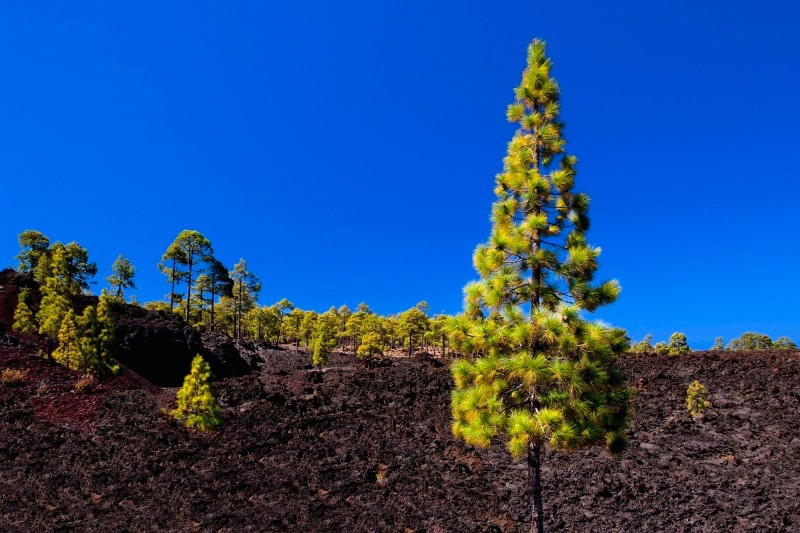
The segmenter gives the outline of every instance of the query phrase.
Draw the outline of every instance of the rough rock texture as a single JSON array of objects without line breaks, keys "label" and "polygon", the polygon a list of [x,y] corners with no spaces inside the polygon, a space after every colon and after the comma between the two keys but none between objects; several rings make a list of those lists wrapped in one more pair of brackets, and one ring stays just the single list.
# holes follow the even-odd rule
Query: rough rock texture
[{"label": "rough rock texture", "polygon": [[[188,431],[159,410],[174,397],[174,389],[159,389],[137,381],[130,375],[110,380],[89,394],[71,393],[74,374],[27,353],[25,348],[0,348],[0,367],[27,368],[24,386],[0,389],[0,531],[105,531],[134,529],[140,531],[523,531],[528,518],[524,465],[511,462],[501,444],[480,452],[453,440],[449,431],[449,394],[451,383],[446,364],[424,357],[393,359],[387,366],[366,370],[350,356],[335,355],[324,370],[307,369],[308,356],[287,351],[270,355],[265,366],[275,370],[222,381],[217,387],[224,414],[224,427],[208,435]],[[637,391],[630,449],[617,460],[598,449],[546,456],[543,470],[546,528],[555,531],[800,531],[800,353],[708,353],[674,357],[626,356],[620,362]],[[686,387],[696,378],[706,384],[713,405],[704,417],[693,421],[685,409]],[[43,380],[49,388],[36,394]]]}]

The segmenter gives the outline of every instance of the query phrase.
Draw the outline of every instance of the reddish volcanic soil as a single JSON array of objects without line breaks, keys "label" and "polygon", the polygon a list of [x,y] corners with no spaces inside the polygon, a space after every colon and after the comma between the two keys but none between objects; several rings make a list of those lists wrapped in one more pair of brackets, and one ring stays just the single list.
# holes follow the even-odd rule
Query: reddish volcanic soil
[{"label": "reddish volcanic soil", "polygon": [[[0,346],[0,367],[26,370],[22,386],[0,386],[0,531],[417,531],[523,531],[529,515],[524,495],[525,471],[498,444],[484,453],[452,440],[449,431],[449,394],[451,383],[446,363],[423,356],[393,359],[388,365],[366,370],[349,355],[335,355],[324,371],[308,370],[306,355],[275,351],[268,357],[262,373],[224,380],[216,385],[225,415],[223,428],[207,435],[187,430],[160,411],[175,391],[156,387],[130,372],[103,382],[87,393],[73,390],[78,376],[35,355],[35,348]],[[722,353],[710,352],[677,357],[627,356],[619,361],[637,392],[630,448],[617,460],[597,448],[566,455],[547,455],[543,474],[546,529],[553,531],[800,531],[800,352]],[[704,417],[693,421],[684,408],[686,387],[696,378],[708,387],[713,405]]]}]

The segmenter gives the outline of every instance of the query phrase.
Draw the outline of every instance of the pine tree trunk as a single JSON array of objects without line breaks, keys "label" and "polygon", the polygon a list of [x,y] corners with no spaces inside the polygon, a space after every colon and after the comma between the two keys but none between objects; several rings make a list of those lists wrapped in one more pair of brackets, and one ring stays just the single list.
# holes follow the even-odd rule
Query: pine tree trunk
[{"label": "pine tree trunk", "polygon": [[529,497],[531,505],[530,533],[544,533],[541,485],[541,445],[529,441],[527,460],[529,483]]},{"label": "pine tree trunk", "polygon": [[187,295],[186,314],[185,318],[187,323],[191,322],[190,321],[191,295],[192,271],[193,263],[193,258],[190,252],[188,263]]},{"label": "pine tree trunk", "polygon": [[177,260],[173,259],[173,263],[171,279],[171,283],[170,304],[170,312],[173,312],[174,308],[174,294],[175,283],[176,265],[176,261]]},{"label": "pine tree trunk", "polygon": [[213,289],[214,285],[213,278],[212,276],[212,289],[210,299],[211,297],[210,303],[211,301],[210,316],[210,325],[212,331],[214,328],[214,307],[215,293]]},{"label": "pine tree trunk", "polygon": [[237,338],[241,338],[241,326],[243,306],[242,298],[243,282],[244,281],[240,281],[239,291],[238,314],[238,327]]}]

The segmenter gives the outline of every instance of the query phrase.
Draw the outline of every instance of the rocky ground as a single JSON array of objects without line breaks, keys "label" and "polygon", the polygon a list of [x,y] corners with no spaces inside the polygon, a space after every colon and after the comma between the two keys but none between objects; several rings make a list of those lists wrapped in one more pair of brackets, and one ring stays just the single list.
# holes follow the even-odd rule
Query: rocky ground
[{"label": "rocky ground", "polygon": [[[262,372],[223,380],[216,387],[225,412],[223,428],[207,435],[185,429],[161,410],[170,403],[175,390],[157,387],[129,371],[84,392],[75,391],[76,375],[35,355],[35,348],[23,341],[19,346],[0,345],[0,367],[25,370],[24,384],[0,387],[0,531],[449,531],[519,531],[528,520],[528,506],[524,498],[525,469],[497,445],[484,453],[453,440],[449,432],[449,376],[446,362],[424,356],[392,359],[387,365],[367,370],[348,355],[336,355],[322,372],[308,368],[308,355],[287,350],[267,353]],[[619,361],[637,392],[630,447],[618,460],[597,449],[547,456],[543,473],[546,528],[553,531],[800,531],[800,353],[710,353],[674,357],[626,356]],[[705,416],[694,421],[685,410],[685,390],[695,378],[707,385],[713,405]]]}]

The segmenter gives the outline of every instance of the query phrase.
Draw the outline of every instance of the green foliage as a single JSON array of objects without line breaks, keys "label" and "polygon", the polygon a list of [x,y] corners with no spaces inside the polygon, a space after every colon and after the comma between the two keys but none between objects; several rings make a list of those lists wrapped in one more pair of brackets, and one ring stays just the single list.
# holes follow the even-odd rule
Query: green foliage
[{"label": "green foliage", "polygon": [[91,306],[87,306],[78,321],[79,332],[77,356],[71,368],[87,374],[95,375],[100,373],[100,361],[99,338],[100,326],[95,308]]},{"label": "green foliage", "polygon": [[397,330],[397,334],[402,337],[410,355],[413,351],[414,347],[423,340],[425,334],[429,328],[429,318],[427,314],[429,308],[427,302],[419,302],[416,306],[400,314]]},{"label": "green foliage", "polygon": [[798,345],[787,336],[780,337],[773,343],[772,348],[776,350],[794,350],[798,349]]},{"label": "green foliage", "polygon": [[[172,284],[172,293],[174,293],[174,282],[180,279],[186,280],[187,292],[185,314],[186,321],[190,322],[192,296],[193,276],[200,270],[199,265],[210,258],[213,252],[210,241],[199,232],[195,230],[182,230],[168,248],[162,259],[162,269],[167,275]],[[170,299],[174,302],[174,296]]]},{"label": "green foliage", "polygon": [[176,242],[172,242],[168,247],[162,257],[161,261],[158,265],[159,270],[166,276],[171,287],[170,292],[170,311],[172,311],[176,302],[176,295],[175,286],[184,279],[185,273],[178,267],[187,261],[183,250]]},{"label": "green foliage", "polygon": [[50,243],[49,238],[44,235],[40,232],[35,230],[25,230],[18,236],[18,240],[21,250],[16,257],[19,261],[18,271],[33,275],[42,257],[48,254]]},{"label": "green foliage", "polygon": [[642,341],[636,343],[631,346],[630,353],[641,354],[648,354],[653,353],[654,349],[652,345],[652,340],[653,336],[651,334],[647,334]]},{"label": "green foliage", "polygon": [[170,306],[169,302],[166,302],[158,300],[158,301],[145,302],[143,306],[146,309],[150,311],[157,311],[170,312]]},{"label": "green foliage", "polygon": [[302,336],[302,332],[301,328],[305,313],[304,311],[298,308],[294,308],[286,319],[285,322],[285,334],[287,338],[294,341],[297,346],[299,342]]},{"label": "green foliage", "polygon": [[49,262],[50,272],[44,283],[40,288],[42,295],[40,307],[36,317],[39,324],[39,333],[55,338],[59,335],[62,320],[71,306],[69,278],[65,256],[63,249],[56,249]]},{"label": "green foliage", "polygon": [[233,294],[233,287],[234,283],[226,267],[217,259],[210,257],[208,260],[207,274],[209,279],[210,303],[210,326],[213,328],[216,322],[215,309],[215,301],[217,296],[232,298]]},{"label": "green foliage", "polygon": [[487,355],[472,361],[461,359],[455,361],[451,369],[456,386],[452,399],[453,435],[479,447],[486,447],[494,437],[502,433],[508,434],[508,448],[516,458],[526,452],[530,443],[540,445],[546,442],[555,449],[571,449],[609,439],[615,446],[621,442],[627,422],[629,390],[622,385],[622,375],[610,365],[617,355],[629,346],[616,330],[583,321],[569,308],[562,313],[536,312],[534,322],[529,326],[536,338],[537,349],[534,353],[514,339],[530,324],[497,324]]},{"label": "green foliage", "polygon": [[318,319],[318,314],[313,311],[304,311],[303,318],[300,327],[300,336],[305,340],[307,348],[310,344],[310,341],[316,328],[316,326]]},{"label": "green foliage", "polygon": [[280,331],[280,315],[277,309],[273,306],[269,307],[254,307],[248,311],[244,319],[250,336],[258,340],[266,340],[277,344]]},{"label": "green foliage", "polygon": [[687,408],[690,414],[694,417],[699,415],[710,405],[707,399],[707,388],[698,381],[694,381],[687,389]]},{"label": "green foliage", "polygon": [[230,273],[230,278],[233,284],[232,289],[232,300],[234,327],[234,337],[240,337],[241,335],[243,322],[245,314],[255,306],[258,296],[262,286],[257,276],[248,270],[245,259],[241,259]]},{"label": "green foliage", "polygon": [[210,365],[198,354],[192,361],[190,373],[185,377],[183,385],[177,394],[177,406],[171,413],[176,419],[184,422],[186,426],[205,431],[210,430],[218,426],[221,422],[219,405],[213,394],[210,382],[211,374]]},{"label": "green foliage", "polygon": [[357,357],[362,360],[369,362],[384,355],[383,350],[384,346],[382,338],[379,332],[371,331],[363,335],[357,351]]},{"label": "green foliage", "polygon": [[[198,324],[204,324],[205,311],[210,307],[211,281],[209,276],[205,273],[201,273],[196,277],[193,294],[192,309],[198,311]],[[206,295],[210,295],[207,301]],[[190,310],[190,315],[194,316],[192,312]]]},{"label": "green foliage", "polygon": [[[38,250],[32,255],[36,259],[31,258],[31,252],[23,247],[22,255],[27,257],[24,261],[33,261],[33,276],[36,281],[43,285],[48,277],[53,274],[55,256],[59,255],[58,261],[63,261],[63,265],[58,266],[62,280],[66,285],[70,295],[76,295],[89,288],[89,281],[97,272],[97,264],[88,260],[88,251],[76,242],[71,242],[65,245],[60,242],[55,242],[46,251]],[[46,241],[42,240],[42,244]]]},{"label": "green foliage", "polygon": [[76,316],[71,308],[66,311],[61,321],[58,333],[58,346],[52,354],[55,361],[71,369],[78,369],[81,341]]},{"label": "green foliage", "polygon": [[14,315],[14,322],[12,328],[16,331],[22,333],[35,333],[38,329],[34,316],[28,305],[29,295],[29,289],[22,289],[18,296],[18,301]]},{"label": "green foliage", "polygon": [[669,355],[670,351],[666,342],[660,341],[653,346],[653,352],[657,355]]},{"label": "green foliage", "polygon": [[429,328],[425,335],[425,341],[433,345],[440,343],[441,353],[442,356],[446,355],[446,343],[448,328],[448,324],[449,316],[442,314],[438,314],[429,321]]},{"label": "green foliage", "polygon": [[329,311],[319,316],[315,326],[312,341],[312,346],[313,350],[312,361],[314,366],[322,366],[326,364],[330,352],[336,345],[338,316],[335,308],[332,307]]},{"label": "green foliage", "polygon": [[727,347],[728,350],[745,351],[750,351],[769,350],[772,346],[772,341],[770,337],[766,335],[753,332],[746,332],[736,339],[731,340]]},{"label": "green foliage", "polygon": [[710,351],[721,351],[725,349],[724,344],[724,339],[721,337],[716,337],[715,340],[714,344],[710,349]]},{"label": "green foliage", "polygon": [[509,145],[502,173],[497,174],[490,239],[475,250],[474,263],[481,279],[465,286],[465,313],[449,321],[450,337],[457,350],[476,358],[455,360],[451,368],[456,388],[452,392],[453,436],[476,446],[485,447],[495,438],[505,434],[511,455],[538,461],[540,447],[548,443],[553,449],[570,449],[602,442],[613,453],[624,448],[631,393],[614,364],[617,355],[630,348],[624,331],[585,321],[579,314],[613,302],[621,291],[616,281],[594,282],[600,248],[589,247],[584,236],[589,227],[587,195],[573,191],[576,158],[566,154],[559,113],[559,88],[550,75],[551,62],[545,55],[545,44],[535,39],[528,52],[528,65],[515,92],[518,100],[508,108],[508,119],[520,126]]},{"label": "green foliage", "polygon": [[284,297],[283,299],[273,305],[273,306],[277,312],[278,318],[278,332],[277,337],[279,343],[281,338],[285,339],[286,335],[284,328],[285,317],[289,315],[295,307],[294,304]]},{"label": "green foliage", "polygon": [[116,259],[112,265],[112,274],[106,278],[109,283],[112,287],[116,287],[116,296],[121,298],[123,295],[123,289],[135,288],[134,278],[135,274],[135,269],[130,260],[120,254]]},{"label": "green foliage", "polygon": [[678,332],[674,332],[669,339],[668,350],[669,355],[678,355],[690,353],[691,349],[689,348],[686,336],[682,333]]},{"label": "green foliage", "polygon": [[101,373],[107,369],[115,374],[119,372],[119,367],[115,360],[116,354],[115,352],[116,348],[115,327],[112,308],[113,298],[104,290],[101,294],[98,302],[96,315],[97,317],[97,327],[96,334],[98,369]]}]

